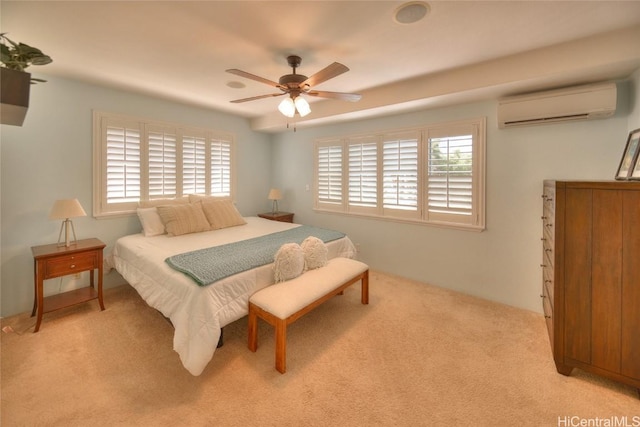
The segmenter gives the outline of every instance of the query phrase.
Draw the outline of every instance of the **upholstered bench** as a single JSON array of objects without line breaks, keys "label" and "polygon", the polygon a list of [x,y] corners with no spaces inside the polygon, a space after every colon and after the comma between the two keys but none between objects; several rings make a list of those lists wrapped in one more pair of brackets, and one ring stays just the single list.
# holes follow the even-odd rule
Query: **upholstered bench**
[{"label": "upholstered bench", "polygon": [[361,280],[361,304],[368,304],[368,266],[360,261],[346,258],[335,258],[328,261],[327,265],[306,272],[296,278],[269,286],[257,292],[250,297],[249,304],[248,327],[248,347],[254,353],[257,349],[257,319],[261,318],[275,328],[275,367],[281,374],[286,372],[286,334],[287,326],[334,296],[342,293],[349,285]]}]

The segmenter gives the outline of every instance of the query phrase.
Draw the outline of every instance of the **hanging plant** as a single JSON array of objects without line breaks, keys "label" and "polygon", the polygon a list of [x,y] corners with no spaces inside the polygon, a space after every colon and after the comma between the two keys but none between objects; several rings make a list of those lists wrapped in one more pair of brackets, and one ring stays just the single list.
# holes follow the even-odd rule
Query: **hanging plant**
[{"label": "hanging plant", "polygon": [[[17,43],[6,37],[6,33],[0,33],[0,61],[5,68],[14,70],[24,72],[26,68],[32,65],[45,65],[51,63],[52,59],[48,55],[44,54],[41,50],[23,43]],[[31,78],[31,83],[34,84],[37,82],[46,82],[46,80]]]}]

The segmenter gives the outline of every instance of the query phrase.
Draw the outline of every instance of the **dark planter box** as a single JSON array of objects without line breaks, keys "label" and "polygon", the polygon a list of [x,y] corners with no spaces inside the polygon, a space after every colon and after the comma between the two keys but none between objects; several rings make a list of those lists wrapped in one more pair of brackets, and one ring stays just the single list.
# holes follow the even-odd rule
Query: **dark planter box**
[{"label": "dark planter box", "polygon": [[30,84],[30,73],[8,69],[9,68],[0,68],[0,83],[1,87],[0,94],[0,123],[9,125],[22,126],[26,115],[29,104]]}]

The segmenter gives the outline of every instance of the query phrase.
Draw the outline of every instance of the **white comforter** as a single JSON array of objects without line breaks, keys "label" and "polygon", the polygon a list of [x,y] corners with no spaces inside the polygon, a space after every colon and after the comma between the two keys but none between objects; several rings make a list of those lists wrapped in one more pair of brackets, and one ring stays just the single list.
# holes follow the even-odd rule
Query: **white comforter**
[{"label": "white comforter", "polygon": [[[167,257],[186,252],[252,238],[296,227],[297,224],[278,222],[256,217],[247,217],[245,225],[218,230],[171,237],[165,235],[150,237],[139,234],[122,237],[115,244],[112,255],[115,268],[138,292],[147,303],[170,319],[175,329],[173,349],[178,353],[185,368],[193,375],[200,375],[213,355],[220,337],[220,328],[246,315],[248,311],[248,298],[256,291],[274,283],[271,264],[240,273],[204,287],[199,286],[188,276],[171,268],[165,261]],[[327,244],[329,257],[355,257],[355,248],[348,236]]]}]

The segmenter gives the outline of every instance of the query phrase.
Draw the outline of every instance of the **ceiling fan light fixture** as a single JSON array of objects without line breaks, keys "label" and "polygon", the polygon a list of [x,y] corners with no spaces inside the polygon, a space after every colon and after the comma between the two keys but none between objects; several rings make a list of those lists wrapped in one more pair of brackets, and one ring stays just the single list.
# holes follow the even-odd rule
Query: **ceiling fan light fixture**
[{"label": "ceiling fan light fixture", "polygon": [[303,97],[299,96],[298,96],[294,99],[294,103],[297,110],[301,117],[304,117],[310,113],[311,111],[310,107],[308,103]]},{"label": "ceiling fan light fixture", "polygon": [[310,90],[315,86],[349,71],[349,68],[342,64],[335,62],[317,72],[309,77],[297,73],[296,68],[301,64],[301,57],[294,55],[290,55],[287,60],[292,69],[292,73],[281,76],[278,82],[271,80],[237,69],[227,69],[226,72],[266,84],[279,89],[282,93],[274,93],[233,100],[229,102],[238,103],[284,95],[289,95],[278,104],[278,109],[285,117],[292,118],[298,113],[299,117],[304,117],[311,113],[311,109],[307,100],[299,95],[303,94],[316,97],[339,99],[354,102],[360,100],[361,94],[335,92]]},{"label": "ceiling fan light fixture", "polygon": [[279,104],[278,108],[281,113],[287,117],[291,117],[290,118],[294,117],[296,108],[293,100],[289,97],[287,97]]}]

